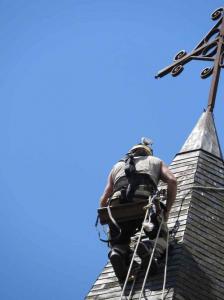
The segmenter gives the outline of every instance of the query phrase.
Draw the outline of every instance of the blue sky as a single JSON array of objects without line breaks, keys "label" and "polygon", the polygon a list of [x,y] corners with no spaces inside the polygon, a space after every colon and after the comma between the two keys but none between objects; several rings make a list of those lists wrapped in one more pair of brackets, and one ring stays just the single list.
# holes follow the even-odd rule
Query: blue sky
[{"label": "blue sky", "polygon": [[[0,217],[1,257],[0,280],[0,300],[62,300],[83,299],[101,271],[107,260],[107,246],[99,242],[94,227],[99,198],[103,190],[108,172],[114,163],[134,144],[143,136],[149,136],[154,142],[154,153],[169,164],[184,142],[207,104],[210,80],[200,80],[200,71],[207,66],[207,62],[190,62],[179,77],[173,78],[169,75],[159,80],[153,79],[156,72],[172,62],[173,57],[179,50],[184,49],[189,52],[214,25],[210,18],[211,12],[222,5],[223,1],[194,0],[184,1],[115,0],[13,1],[0,0],[0,135],[1,139],[0,158],[0,192],[1,204]],[[221,77],[215,112],[215,119],[221,143],[223,147],[223,119],[224,115],[223,100],[223,81]]]}]

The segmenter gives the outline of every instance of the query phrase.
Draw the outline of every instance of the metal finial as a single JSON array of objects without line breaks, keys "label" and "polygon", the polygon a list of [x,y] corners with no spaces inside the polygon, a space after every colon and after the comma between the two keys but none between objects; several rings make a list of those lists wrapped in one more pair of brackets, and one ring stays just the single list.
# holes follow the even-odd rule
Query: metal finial
[{"label": "metal finial", "polygon": [[189,54],[184,50],[179,51],[175,56],[172,64],[158,72],[158,74],[154,77],[160,78],[170,73],[174,77],[178,76],[184,69],[183,66],[192,60],[196,60],[213,61],[215,64],[211,67],[207,67],[201,71],[201,78],[204,79],[208,77],[213,74],[209,96],[208,102],[207,109],[212,112],[214,108],[217,90],[220,74],[220,69],[224,67],[224,8],[221,7],[215,10],[211,15],[212,20],[217,21],[217,22],[214,26],[192,51]]}]

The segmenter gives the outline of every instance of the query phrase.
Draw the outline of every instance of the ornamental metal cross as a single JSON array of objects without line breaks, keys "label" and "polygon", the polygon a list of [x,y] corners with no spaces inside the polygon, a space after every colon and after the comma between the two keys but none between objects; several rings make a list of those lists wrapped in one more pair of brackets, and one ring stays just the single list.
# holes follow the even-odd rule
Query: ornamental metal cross
[{"label": "ornamental metal cross", "polygon": [[218,8],[212,13],[211,17],[214,21],[218,20],[215,25],[200,42],[193,50],[189,55],[184,49],[178,52],[174,58],[174,63],[158,72],[155,78],[160,78],[170,73],[175,77],[179,75],[184,69],[183,65],[187,63],[192,60],[199,60],[214,61],[214,65],[212,67],[208,67],[202,70],[201,74],[201,78],[204,79],[208,77],[212,74],[213,75],[210,89],[207,110],[213,113],[217,91],[220,74],[220,70],[224,67],[224,8]]}]

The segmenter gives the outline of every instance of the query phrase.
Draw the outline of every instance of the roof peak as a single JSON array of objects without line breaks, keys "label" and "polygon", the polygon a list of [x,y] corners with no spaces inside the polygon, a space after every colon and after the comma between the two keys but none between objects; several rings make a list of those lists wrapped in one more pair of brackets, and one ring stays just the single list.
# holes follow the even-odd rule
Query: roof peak
[{"label": "roof peak", "polygon": [[215,124],[213,114],[211,111],[208,110],[203,112],[197,123],[181,149],[180,153],[189,151],[200,150],[204,150],[222,159],[222,154]]}]

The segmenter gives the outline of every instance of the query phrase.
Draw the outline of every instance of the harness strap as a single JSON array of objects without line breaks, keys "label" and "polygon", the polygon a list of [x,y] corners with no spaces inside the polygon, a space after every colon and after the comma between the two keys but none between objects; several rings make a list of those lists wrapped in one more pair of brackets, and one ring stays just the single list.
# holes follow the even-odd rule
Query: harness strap
[{"label": "harness strap", "polygon": [[121,190],[121,191],[126,194],[122,196],[125,198],[121,200],[131,201],[136,190],[138,186],[142,184],[147,186],[148,185],[153,188],[154,193],[157,189],[156,185],[152,179],[148,174],[140,174],[136,172],[135,159],[134,161],[135,155],[134,153],[127,153],[125,157],[124,158],[119,161],[121,161],[125,162],[124,173],[125,171],[125,178],[123,177],[121,181],[121,183],[116,183],[114,188],[114,192],[118,191],[116,190]]},{"label": "harness strap", "polygon": [[[118,235],[116,236],[112,239],[110,238],[106,240],[107,239],[102,239],[100,233],[98,229],[98,236],[100,240],[100,241],[108,243],[112,241],[118,240],[122,233],[122,231],[120,227],[114,218],[113,219],[112,213],[110,207],[111,198],[108,203],[107,210],[109,216],[111,221],[112,221],[113,225],[118,229]],[[95,227],[97,228],[99,220],[99,215],[98,215],[95,223]]]},{"label": "harness strap", "polygon": [[98,230],[99,216],[99,214],[96,219],[95,226],[98,233],[99,240],[106,243],[109,243],[109,240],[103,239],[101,237],[100,231]]},{"label": "harness strap", "polygon": [[[152,192],[157,190],[157,186],[156,185],[148,174],[137,174],[137,172],[134,176],[133,185],[135,188],[135,189],[140,185],[144,185],[146,190],[148,190]],[[113,191],[114,192],[118,191],[124,188],[127,189],[128,185],[128,180],[125,176],[123,177],[122,177],[116,182],[114,186]]]}]

